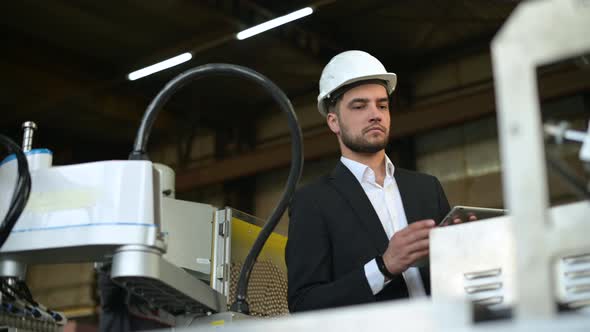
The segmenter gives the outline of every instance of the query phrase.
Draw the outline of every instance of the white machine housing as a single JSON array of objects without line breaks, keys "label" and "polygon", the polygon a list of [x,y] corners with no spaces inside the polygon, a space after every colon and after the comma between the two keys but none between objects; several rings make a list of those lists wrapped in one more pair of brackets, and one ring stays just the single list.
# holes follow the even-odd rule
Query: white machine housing
[{"label": "white machine housing", "polygon": [[[216,216],[220,211],[210,205],[174,199],[173,171],[165,166],[146,161],[115,160],[51,167],[51,151],[43,149],[26,152],[31,166],[40,165],[30,168],[32,187],[28,203],[0,252],[0,275],[4,277],[23,277],[26,264],[50,264],[112,260],[111,276],[113,280],[150,303],[175,315],[184,314],[195,315],[227,311],[227,287],[215,287],[224,276],[211,278],[212,266],[225,266],[228,255],[212,250],[214,242],[226,247],[227,237],[216,235]],[[17,175],[17,162],[10,156],[0,164],[0,214],[4,214],[12,197]],[[162,184],[166,187],[163,194]]]},{"label": "white machine housing", "polygon": [[[3,258],[10,257],[26,263],[36,263],[47,262],[48,254],[55,263],[101,260],[117,246],[132,244],[155,246],[159,228],[159,215],[154,214],[154,200],[158,204],[159,197],[154,194],[153,171],[151,161],[107,161],[75,165],[52,167],[31,171],[32,187],[30,196],[26,207],[0,252]],[[8,207],[16,179],[16,159],[0,166],[0,214],[4,214]]]}]

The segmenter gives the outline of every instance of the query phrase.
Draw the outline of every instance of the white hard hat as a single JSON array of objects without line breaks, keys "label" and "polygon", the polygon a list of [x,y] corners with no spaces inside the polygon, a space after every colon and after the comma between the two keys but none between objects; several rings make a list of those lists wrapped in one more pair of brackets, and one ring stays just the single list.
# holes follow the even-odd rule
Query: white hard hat
[{"label": "white hard hat", "polygon": [[392,73],[388,73],[382,63],[377,59],[365,51],[352,50],[343,52],[333,57],[325,67],[322,73],[319,84],[318,109],[323,116],[327,116],[327,110],[325,100],[330,98],[333,92],[342,87],[356,82],[368,80],[383,80],[387,86],[387,93],[391,94],[396,87],[397,79],[396,74]]}]

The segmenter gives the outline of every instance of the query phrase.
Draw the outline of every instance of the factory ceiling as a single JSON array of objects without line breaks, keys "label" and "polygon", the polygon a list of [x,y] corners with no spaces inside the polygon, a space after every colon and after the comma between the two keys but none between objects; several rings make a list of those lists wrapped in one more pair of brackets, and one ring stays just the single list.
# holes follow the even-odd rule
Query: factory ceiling
[{"label": "factory ceiling", "polygon": [[[174,76],[192,67],[215,62],[233,63],[252,68],[267,76],[281,87],[291,99],[314,94],[322,66],[336,53],[349,49],[366,50],[381,59],[388,69],[403,77],[397,93],[407,98],[413,95],[412,76],[436,64],[488,49],[491,38],[514,8],[518,1],[450,0],[403,0],[329,1],[215,0],[121,1],[64,0],[44,1],[21,0],[4,3],[1,25],[3,46],[1,62],[2,82],[0,130],[17,138],[21,122],[35,120],[41,129],[38,137],[49,145],[70,147],[62,161],[113,158],[121,158],[130,148],[142,114],[152,98]],[[171,100],[156,122],[154,140],[167,141],[197,129],[214,131],[229,126],[251,126],[258,117],[268,111],[271,101],[263,91],[244,81],[230,78],[212,78],[194,82]],[[237,40],[235,34],[241,30],[307,6],[315,8],[312,15],[278,28],[244,40]],[[184,64],[135,81],[126,79],[129,72],[186,52],[192,52],[193,58]]]}]

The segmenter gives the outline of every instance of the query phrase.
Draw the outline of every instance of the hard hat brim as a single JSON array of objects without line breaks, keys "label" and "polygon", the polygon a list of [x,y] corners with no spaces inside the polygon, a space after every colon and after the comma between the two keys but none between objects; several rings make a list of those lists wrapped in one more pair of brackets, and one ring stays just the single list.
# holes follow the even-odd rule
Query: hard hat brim
[{"label": "hard hat brim", "polygon": [[317,106],[320,113],[326,118],[328,111],[325,106],[325,102],[326,98],[329,98],[330,94],[344,86],[358,82],[368,80],[372,80],[377,79],[385,81],[387,84],[387,92],[389,96],[395,90],[397,83],[397,75],[393,73],[387,73],[383,74],[380,74],[363,76],[348,80],[342,83],[335,87],[325,95],[318,98]]}]

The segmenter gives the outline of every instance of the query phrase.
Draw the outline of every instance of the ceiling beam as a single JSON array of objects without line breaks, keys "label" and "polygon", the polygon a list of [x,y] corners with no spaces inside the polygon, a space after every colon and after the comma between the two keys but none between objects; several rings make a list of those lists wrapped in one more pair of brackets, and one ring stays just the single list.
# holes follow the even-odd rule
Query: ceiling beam
[{"label": "ceiling beam", "polygon": [[[65,116],[64,104],[85,106],[79,112],[90,112],[104,117],[106,121],[115,121],[133,126],[133,130],[139,125],[142,115],[150,100],[142,96],[129,94],[129,89],[122,93],[122,84],[126,83],[125,73],[113,74],[97,66],[97,71],[88,71],[88,67],[95,67],[72,59],[65,61],[61,55],[51,50],[25,46],[9,48],[5,58],[0,63],[0,68],[3,73],[12,73],[13,78],[19,80],[26,86],[36,90],[38,98],[20,98],[13,106],[26,111],[32,119],[47,116],[50,110],[53,115],[62,111]],[[216,43],[211,41],[213,37],[219,36],[219,29],[214,32],[188,40],[144,57],[137,61],[137,68],[163,59],[185,48],[195,49],[195,45],[202,50],[215,47]],[[163,110],[154,125],[155,130],[169,130],[176,124],[175,117]],[[181,2],[185,8],[184,12],[197,12],[209,19],[213,17],[221,21],[227,21],[226,16],[209,11],[206,15],[201,12],[207,9],[185,2]],[[140,2],[141,6],[148,10],[156,12],[155,8]],[[20,38],[15,37],[10,43],[21,46]],[[229,30],[226,26],[220,31],[227,34]],[[38,45],[38,43],[28,41],[28,45]],[[238,30],[234,23],[230,30]],[[44,45],[45,41],[37,41]]]},{"label": "ceiling beam", "polygon": [[453,62],[465,57],[477,54],[481,54],[482,52],[489,53],[490,42],[497,33],[497,29],[483,32],[481,34],[457,41],[442,48],[436,49],[418,57],[408,58],[406,63],[411,69],[409,70],[413,73],[430,69],[436,66]]},{"label": "ceiling beam", "polygon": [[[180,13],[180,18],[176,15],[172,15],[168,12],[162,12],[158,6],[162,5],[158,2],[138,1],[137,5],[160,16],[169,20],[178,20],[182,21],[193,20],[206,17],[207,21],[202,27],[202,33],[195,34],[195,37],[171,44],[143,57],[137,61],[130,70],[141,68],[185,52],[191,52],[193,56],[216,48],[236,39],[235,36],[241,25],[241,22],[221,12],[215,8],[200,2],[181,1],[170,4],[180,6],[174,11]],[[215,22],[215,29],[211,29],[212,23],[210,22]]]},{"label": "ceiling beam", "polygon": [[[33,117],[57,110],[65,103],[77,102],[73,105],[86,105],[85,109],[80,109],[79,112],[89,112],[102,116],[107,120],[120,122],[138,126],[143,113],[149,101],[141,97],[119,96],[114,91],[102,90],[95,81],[78,76],[70,70],[63,68],[57,71],[48,68],[55,68],[56,64],[41,68],[14,62],[6,63],[0,62],[0,71],[11,76],[20,78],[27,85],[27,89],[32,90],[43,96],[39,98],[29,98],[20,101],[17,107]],[[170,114],[162,112],[155,123],[154,128],[160,130],[171,128],[174,122]]]},{"label": "ceiling beam", "polygon": [[[68,58],[60,57],[51,50],[31,48],[11,47],[5,52],[3,58],[0,62],[0,70],[3,74],[5,80],[10,82],[11,86],[18,87],[23,90],[12,107],[18,108],[19,112],[28,114],[31,118],[47,116],[50,112],[56,114],[64,111],[65,106],[79,107],[79,112],[92,114],[104,118],[106,122],[112,121],[137,128],[145,109],[149,103],[149,99],[127,93],[120,94],[120,83],[109,79],[101,72],[90,72],[85,64]],[[176,122],[170,113],[162,112],[155,124],[154,129],[159,130],[169,130]]]},{"label": "ceiling beam", "polygon": [[[415,104],[410,111],[392,114],[392,138],[399,138],[414,135],[419,133],[462,123],[496,113],[493,87],[490,82],[487,88],[461,96],[454,94],[452,99],[440,101],[435,104]],[[208,165],[181,172],[176,176],[176,185],[178,193],[203,186],[232,180],[246,176],[251,176],[290,165],[291,159],[290,152],[291,146],[290,142],[260,149],[230,158],[214,162]],[[542,99],[546,100],[590,90],[590,77],[583,71],[571,69],[566,71],[546,73],[539,79],[540,94]],[[309,135],[304,135],[304,157],[306,161],[339,154],[339,148],[333,133],[326,129]]]}]

